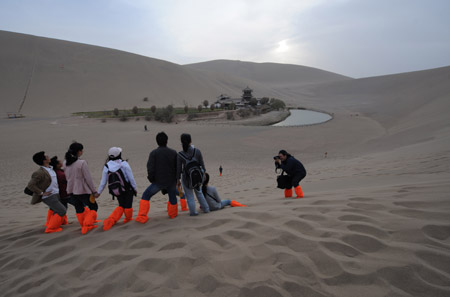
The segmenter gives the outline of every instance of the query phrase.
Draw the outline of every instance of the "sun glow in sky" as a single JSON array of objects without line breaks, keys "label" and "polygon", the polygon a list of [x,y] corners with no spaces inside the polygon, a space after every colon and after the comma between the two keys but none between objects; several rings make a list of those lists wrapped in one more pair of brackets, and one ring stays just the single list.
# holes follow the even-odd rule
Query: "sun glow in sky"
[{"label": "sun glow in sky", "polygon": [[441,67],[450,65],[450,35],[447,31],[450,27],[450,1],[444,0],[292,0],[192,0],[188,1],[178,0],[83,0],[71,1],[49,0],[0,0],[0,30],[23,33],[108,47],[181,64],[200,62],[217,59],[226,59],[259,62],[272,62],[296,64],[319,68],[353,77],[371,76]]}]

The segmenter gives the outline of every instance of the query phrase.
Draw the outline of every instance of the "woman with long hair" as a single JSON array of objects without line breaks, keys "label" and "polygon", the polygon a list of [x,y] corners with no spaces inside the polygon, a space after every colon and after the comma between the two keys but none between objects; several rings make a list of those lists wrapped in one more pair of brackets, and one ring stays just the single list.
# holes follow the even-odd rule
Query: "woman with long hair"
[{"label": "woman with long hair", "polygon": [[98,198],[96,187],[95,187],[86,161],[79,158],[82,156],[84,147],[81,143],[74,142],[70,146],[65,155],[65,172],[67,180],[67,193],[72,196],[73,202],[75,206],[77,218],[82,228],[82,235],[97,227],[93,224],[96,222],[98,206],[95,199],[91,199],[91,195]]},{"label": "woman with long hair", "polygon": [[193,147],[192,142],[191,135],[185,133],[180,136],[183,150],[178,153],[177,168],[177,179],[178,181],[177,186],[182,185],[185,191],[186,198],[191,217],[198,215],[198,213],[195,208],[196,208],[194,197],[194,192],[200,205],[203,212],[207,213],[210,211],[209,207],[201,190],[201,184],[204,180],[200,181],[200,186],[192,185],[188,171],[186,165],[190,163],[196,162],[199,168],[197,168],[205,174],[206,171],[202,155],[200,150]]},{"label": "woman with long hair", "polygon": [[116,188],[116,193],[112,194],[112,195],[117,197],[119,204],[114,210],[108,218],[104,220],[103,225],[104,223],[103,229],[106,231],[110,229],[113,225],[119,221],[123,214],[125,214],[124,224],[132,220],[133,210],[132,206],[133,196],[137,195],[137,188],[131,168],[128,162],[122,159],[122,149],[118,147],[111,147],[108,152],[108,159],[103,168],[102,177],[100,184],[97,191],[99,196],[102,193],[112,173],[118,178],[119,183]]}]

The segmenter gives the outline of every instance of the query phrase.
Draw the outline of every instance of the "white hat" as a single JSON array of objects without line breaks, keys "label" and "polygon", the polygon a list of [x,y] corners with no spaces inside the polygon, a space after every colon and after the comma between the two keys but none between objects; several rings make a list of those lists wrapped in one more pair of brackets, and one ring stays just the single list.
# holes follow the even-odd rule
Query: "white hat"
[{"label": "white hat", "polygon": [[119,147],[111,147],[108,152],[108,155],[111,157],[115,158],[115,157],[119,156],[122,151],[123,150]]}]

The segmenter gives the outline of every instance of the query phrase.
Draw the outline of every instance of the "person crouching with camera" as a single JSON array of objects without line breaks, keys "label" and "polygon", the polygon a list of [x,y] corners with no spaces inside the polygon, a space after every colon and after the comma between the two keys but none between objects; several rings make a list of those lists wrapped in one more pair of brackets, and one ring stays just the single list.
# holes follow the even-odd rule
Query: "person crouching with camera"
[{"label": "person crouching with camera", "polygon": [[292,197],[293,193],[292,187],[294,187],[295,192],[297,196],[296,198],[303,198],[303,193],[302,189],[299,185],[300,181],[304,179],[306,175],[306,171],[302,163],[284,150],[280,150],[278,156],[274,157],[277,168],[282,169],[287,175],[291,177],[291,187],[285,189],[285,198]]}]

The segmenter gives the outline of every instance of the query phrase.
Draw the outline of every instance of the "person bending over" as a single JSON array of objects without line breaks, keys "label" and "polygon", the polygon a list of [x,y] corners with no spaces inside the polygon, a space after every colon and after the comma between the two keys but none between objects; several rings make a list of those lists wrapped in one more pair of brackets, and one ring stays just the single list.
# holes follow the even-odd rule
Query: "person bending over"
[{"label": "person bending over", "polygon": [[285,189],[285,198],[292,197],[293,193],[292,188],[293,186],[297,197],[295,198],[300,198],[304,197],[302,189],[299,185],[300,181],[304,179],[306,175],[306,171],[302,163],[284,150],[280,150],[278,157],[275,161],[282,170],[288,174],[291,178],[291,187]]}]

